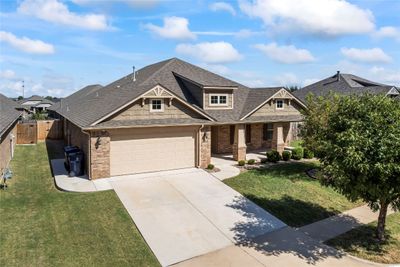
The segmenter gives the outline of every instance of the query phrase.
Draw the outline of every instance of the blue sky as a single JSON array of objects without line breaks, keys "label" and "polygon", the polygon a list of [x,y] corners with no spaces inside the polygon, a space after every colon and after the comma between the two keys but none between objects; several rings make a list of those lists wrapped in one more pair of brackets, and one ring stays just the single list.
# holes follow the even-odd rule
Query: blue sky
[{"label": "blue sky", "polygon": [[367,79],[400,86],[400,1],[394,0],[246,0],[233,1],[131,0],[98,1],[84,0],[28,0],[14,1],[2,0],[0,4],[0,92],[11,97],[21,95],[22,79],[25,83],[25,96],[34,94],[58,96],[66,96],[89,84],[107,84],[131,72],[134,65],[137,69],[152,63],[173,57],[177,57],[203,67],[251,87],[296,85],[303,86],[334,74],[338,70],[359,75]]}]

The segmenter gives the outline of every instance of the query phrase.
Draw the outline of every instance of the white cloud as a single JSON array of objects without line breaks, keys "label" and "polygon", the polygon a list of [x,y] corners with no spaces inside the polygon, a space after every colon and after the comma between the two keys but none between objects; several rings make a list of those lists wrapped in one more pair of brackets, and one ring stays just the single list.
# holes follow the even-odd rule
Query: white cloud
[{"label": "white cloud", "polygon": [[372,75],[372,76],[376,77],[376,79],[383,82],[384,83],[392,84],[396,84],[399,85],[400,83],[400,70],[394,71],[396,70],[388,70],[382,67],[373,66],[373,67],[369,69],[369,71]]},{"label": "white cloud", "polygon": [[5,71],[0,71],[0,78],[5,79],[11,79],[15,78],[15,72],[11,70],[3,70]]},{"label": "white cloud", "polygon": [[54,49],[53,45],[44,42],[39,40],[33,40],[26,37],[19,38],[14,35],[14,34],[8,32],[2,31],[0,31],[0,41],[5,42],[14,47],[18,49],[27,53],[38,54],[52,54],[54,53]]},{"label": "white cloud", "polygon": [[398,28],[390,26],[385,26],[387,27],[382,27],[377,30],[373,35],[374,37],[379,38],[392,38],[399,42],[400,42],[400,28]]},{"label": "white cloud", "polygon": [[0,85],[0,92],[3,92],[4,94],[9,96],[14,95],[22,95],[22,81],[16,81],[14,82],[11,81],[7,82],[1,82]]},{"label": "white cloud", "polygon": [[215,64],[232,62],[242,60],[242,55],[229,43],[221,41],[222,42],[206,42],[195,44],[179,44],[176,48],[176,52],[183,55],[190,56],[202,61],[202,62]]},{"label": "white cloud", "polygon": [[267,56],[272,59],[278,62],[288,64],[305,63],[315,61],[314,57],[308,50],[304,49],[299,49],[292,45],[284,46],[278,46],[275,42],[268,44],[258,44],[254,46],[254,47],[262,52]]},{"label": "white cloud", "polygon": [[255,0],[251,2],[244,0],[240,0],[240,7],[243,12],[251,17],[261,18],[266,26],[272,27],[276,30],[299,31],[306,33],[329,36],[334,36],[348,34],[357,34],[368,33],[374,30],[375,27],[373,14],[368,10],[359,8],[359,7],[344,0]]},{"label": "white cloud", "polygon": [[386,54],[382,49],[378,48],[365,49],[349,48],[343,47],[342,49],[341,47],[341,52],[344,56],[353,61],[360,62],[372,63],[377,62],[387,63],[391,61],[391,57]]},{"label": "white cloud", "polygon": [[185,18],[172,16],[174,17],[167,17],[163,18],[164,24],[163,26],[158,26],[150,23],[143,26],[147,29],[158,36],[169,39],[176,39],[180,40],[189,39],[196,39],[196,35],[189,30],[188,26],[190,22]]},{"label": "white cloud", "polygon": [[231,13],[232,15],[236,15],[236,12],[232,5],[228,3],[224,2],[216,2],[210,5],[210,9],[215,12],[216,11],[225,11]]},{"label": "white cloud", "polygon": [[252,31],[248,29],[242,29],[238,31],[227,32],[221,31],[198,31],[192,32],[197,35],[214,36],[232,36],[238,38],[247,38],[252,36],[265,34],[265,32],[259,31]]},{"label": "white cloud", "polygon": [[275,80],[279,85],[284,86],[289,86],[298,85],[300,82],[298,78],[295,74],[291,73],[284,73],[277,76],[276,76]]},{"label": "white cloud", "polygon": [[72,2],[78,5],[93,5],[106,4],[123,3],[128,5],[134,8],[151,8],[156,6],[160,1],[158,0],[123,0],[103,1],[83,0],[72,0]]},{"label": "white cloud", "polygon": [[70,11],[67,5],[57,0],[24,0],[18,8],[18,12],[22,14],[34,16],[43,20],[64,25],[87,29],[92,30],[104,30],[111,29],[107,22],[106,16],[101,14],[95,14],[91,13],[87,14],[78,14]]},{"label": "white cloud", "polygon": [[303,88],[304,87],[317,82],[321,80],[322,79],[312,78],[306,78],[308,79],[304,79],[302,83]]}]

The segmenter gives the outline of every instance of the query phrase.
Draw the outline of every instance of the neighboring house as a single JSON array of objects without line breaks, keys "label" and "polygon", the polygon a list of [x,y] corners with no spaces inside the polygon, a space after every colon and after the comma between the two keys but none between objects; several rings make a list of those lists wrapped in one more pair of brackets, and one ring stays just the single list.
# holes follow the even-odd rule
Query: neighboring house
[{"label": "neighboring house", "polygon": [[34,113],[39,112],[45,111],[51,106],[55,103],[51,101],[42,97],[35,95],[31,96],[31,97],[18,101],[19,104],[26,109]]},{"label": "neighboring house", "polygon": [[335,75],[314,83],[292,93],[306,104],[306,99],[309,94],[313,94],[315,96],[323,96],[328,94],[332,92],[345,95],[371,93],[372,94],[382,94],[391,97],[398,97],[400,93],[399,89],[392,85],[387,85],[375,82],[370,81],[366,79],[350,74],[342,74],[338,71]]},{"label": "neighboring house", "polygon": [[10,161],[13,156],[17,133],[16,132],[16,125],[20,116],[23,112],[16,110],[21,107],[14,101],[1,94],[0,95],[0,177],[2,177],[4,171],[7,167]]},{"label": "neighboring house", "polygon": [[64,99],[49,109],[58,113],[64,121],[64,136],[67,144],[79,146],[85,152],[87,173],[91,179],[119,175],[191,167],[207,167],[211,160],[211,154],[231,153],[236,161],[245,159],[247,151],[274,149],[282,151],[292,138],[292,126],[303,119],[300,112],[306,106],[289,92],[282,87],[252,89],[181,60],[173,58],[143,68],[104,87],[97,85],[88,86]]}]

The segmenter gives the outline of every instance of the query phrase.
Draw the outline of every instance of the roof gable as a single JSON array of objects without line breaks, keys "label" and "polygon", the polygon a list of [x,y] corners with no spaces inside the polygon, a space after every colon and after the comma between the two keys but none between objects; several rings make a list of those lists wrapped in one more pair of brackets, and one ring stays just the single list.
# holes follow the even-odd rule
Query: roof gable
[{"label": "roof gable", "polygon": [[[244,120],[245,119],[268,103],[270,100],[277,99],[287,99],[295,101],[302,107],[305,108],[305,105],[300,101],[297,98],[284,88],[278,88],[273,88],[269,89],[269,88],[266,90],[270,90],[270,96],[266,98],[262,98],[260,96],[259,99],[263,101],[260,103],[248,112],[244,114],[240,120]],[[261,90],[259,89],[252,89],[255,90]]]}]

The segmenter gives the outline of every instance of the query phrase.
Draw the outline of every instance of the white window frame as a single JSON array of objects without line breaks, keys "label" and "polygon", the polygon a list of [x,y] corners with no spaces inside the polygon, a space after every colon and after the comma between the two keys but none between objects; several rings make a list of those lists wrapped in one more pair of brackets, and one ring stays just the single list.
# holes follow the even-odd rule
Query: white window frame
[{"label": "white window frame", "polygon": [[[149,105],[150,107],[150,112],[164,112],[164,103],[163,99],[157,98],[153,98],[155,99],[150,99]],[[153,109],[153,101],[161,101],[161,109]]]},{"label": "white window frame", "polygon": [[[285,101],[282,99],[278,99],[280,100],[276,100],[276,109],[277,109],[281,110],[284,109],[285,102],[284,104]],[[282,102],[282,107],[278,107],[278,102]]]},{"label": "white window frame", "polygon": [[[229,94],[222,94],[212,93],[214,94],[209,94],[209,106],[225,106],[223,107],[229,106]],[[217,104],[211,102],[212,95],[213,96],[217,96],[218,98],[218,103],[215,103]],[[221,105],[220,101],[220,97],[222,96],[225,96],[226,98],[226,103],[222,103]]]}]

